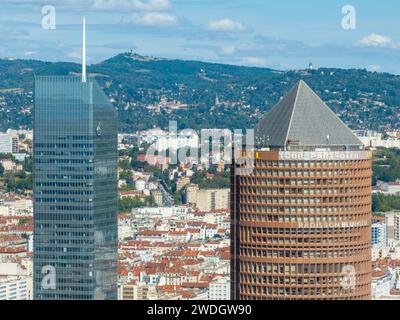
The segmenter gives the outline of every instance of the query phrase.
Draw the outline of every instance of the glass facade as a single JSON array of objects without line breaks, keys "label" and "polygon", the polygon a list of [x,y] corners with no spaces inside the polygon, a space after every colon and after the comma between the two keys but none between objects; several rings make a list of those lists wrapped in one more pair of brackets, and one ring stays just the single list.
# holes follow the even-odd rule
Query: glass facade
[{"label": "glass facade", "polygon": [[84,84],[79,77],[65,76],[41,76],[35,78],[34,139],[34,298],[44,300],[90,300],[117,299],[117,200],[117,113],[95,80],[90,77]]}]

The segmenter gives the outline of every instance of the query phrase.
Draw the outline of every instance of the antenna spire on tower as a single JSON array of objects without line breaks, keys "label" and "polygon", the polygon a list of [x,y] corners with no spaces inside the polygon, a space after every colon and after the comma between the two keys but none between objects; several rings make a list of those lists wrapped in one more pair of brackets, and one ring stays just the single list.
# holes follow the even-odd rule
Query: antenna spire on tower
[{"label": "antenna spire on tower", "polygon": [[86,83],[86,20],[84,15],[83,20],[83,34],[82,53],[82,82]]}]

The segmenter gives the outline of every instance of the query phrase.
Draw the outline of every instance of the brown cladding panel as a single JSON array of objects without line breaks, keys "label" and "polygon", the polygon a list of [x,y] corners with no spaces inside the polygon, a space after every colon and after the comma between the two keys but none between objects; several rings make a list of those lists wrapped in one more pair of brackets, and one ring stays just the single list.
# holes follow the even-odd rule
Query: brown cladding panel
[{"label": "brown cladding panel", "polygon": [[276,151],[261,151],[255,153],[255,167],[252,174],[245,176],[235,176],[235,164],[232,168],[232,213],[231,217],[232,221],[232,299],[298,299],[371,299],[371,161],[368,155],[364,158],[354,154],[355,160],[319,160],[278,160],[283,157]]}]

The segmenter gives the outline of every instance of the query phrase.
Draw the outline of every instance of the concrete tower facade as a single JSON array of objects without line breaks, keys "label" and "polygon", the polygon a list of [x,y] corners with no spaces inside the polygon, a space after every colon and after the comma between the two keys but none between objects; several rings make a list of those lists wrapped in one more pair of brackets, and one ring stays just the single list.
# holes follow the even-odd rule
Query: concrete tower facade
[{"label": "concrete tower facade", "polygon": [[238,175],[239,165],[233,162],[231,182],[231,219],[232,231],[231,298],[237,300],[256,300],[371,299],[371,154],[344,124],[304,82],[300,81],[268,114],[256,128],[256,150],[246,150],[243,155],[254,159],[254,169],[249,175]]}]

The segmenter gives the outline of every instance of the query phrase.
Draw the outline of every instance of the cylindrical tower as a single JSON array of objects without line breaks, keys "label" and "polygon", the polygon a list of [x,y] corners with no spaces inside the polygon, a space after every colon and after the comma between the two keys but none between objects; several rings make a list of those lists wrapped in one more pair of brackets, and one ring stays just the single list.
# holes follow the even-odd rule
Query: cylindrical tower
[{"label": "cylindrical tower", "polygon": [[[232,244],[232,298],[245,300],[284,299],[296,300],[313,299],[370,299],[371,287],[371,153],[363,149],[362,145],[333,113],[327,108],[305,83],[301,82],[270,113],[260,124],[256,133],[258,147],[254,152],[243,152],[246,158],[254,159],[254,167],[250,174],[238,174],[241,165],[234,163],[232,167]],[[307,112],[322,109],[321,114],[314,113],[308,117],[308,126],[302,128],[301,118],[307,118]],[[271,115],[279,115],[284,134],[278,131],[279,125]],[[325,125],[312,124],[313,119],[320,119]],[[288,126],[285,126],[285,116],[290,118]]]}]

